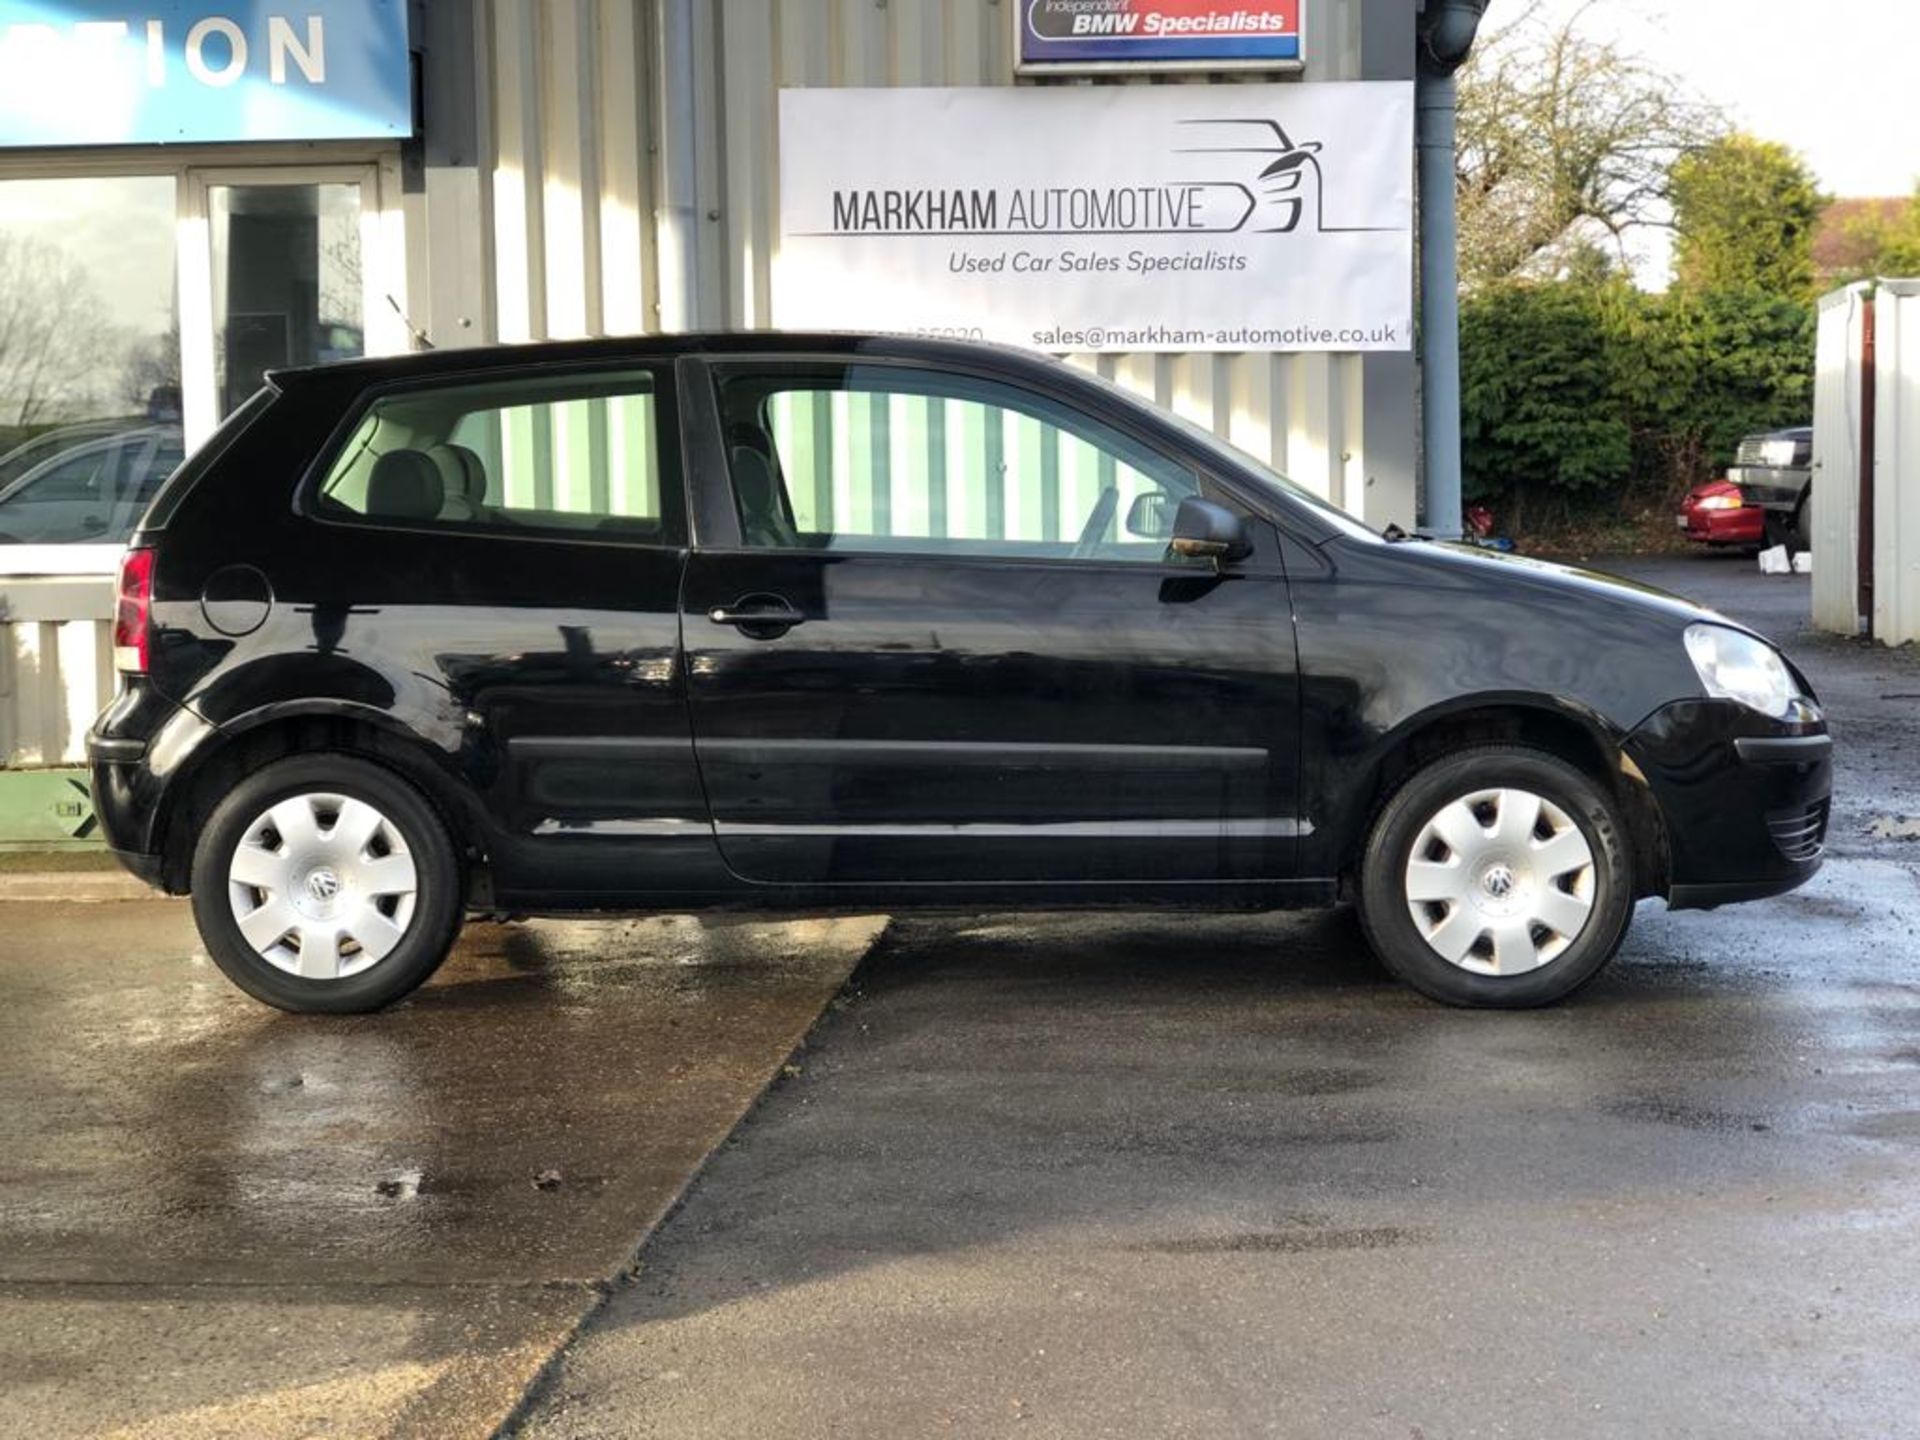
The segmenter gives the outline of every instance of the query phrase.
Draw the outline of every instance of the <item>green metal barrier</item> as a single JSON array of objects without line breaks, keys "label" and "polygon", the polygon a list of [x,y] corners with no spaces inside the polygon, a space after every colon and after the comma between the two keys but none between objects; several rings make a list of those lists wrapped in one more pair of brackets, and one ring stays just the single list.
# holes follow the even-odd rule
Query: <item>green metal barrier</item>
[{"label": "green metal barrier", "polygon": [[0,770],[0,852],[31,850],[86,850],[103,848],[85,771],[81,769]]}]

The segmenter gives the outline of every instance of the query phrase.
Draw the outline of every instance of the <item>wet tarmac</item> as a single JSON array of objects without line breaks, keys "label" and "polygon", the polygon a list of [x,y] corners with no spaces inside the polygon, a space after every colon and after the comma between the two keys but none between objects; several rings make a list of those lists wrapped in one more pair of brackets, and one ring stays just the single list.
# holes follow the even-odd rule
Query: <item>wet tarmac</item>
[{"label": "wet tarmac", "polygon": [[1920,889],[1906,866],[1844,861],[1802,895],[1717,915],[1669,915],[1649,904],[1617,966],[1572,1005],[1522,1016],[1443,1011],[1394,987],[1364,955],[1351,921],[1025,917],[897,924],[855,980],[860,997],[815,1031],[803,1076],[783,1082],[724,1150],[554,1376],[521,1433],[536,1437],[1068,1436],[1896,1436],[1920,1430]]},{"label": "wet tarmac", "polygon": [[0,905],[0,1434],[295,1434],[487,1434],[786,1058],[881,928],[877,919],[709,925],[678,919],[471,926],[450,964],[410,1001],[381,1015],[340,1020],[288,1017],[248,1001],[200,955],[185,905],[158,900],[107,905]]},{"label": "wet tarmac", "polygon": [[1920,1436],[1920,848],[1874,837],[1872,815],[1916,806],[1920,658],[1796,635],[1805,585],[1754,592],[1750,566],[1690,556],[1646,567],[1787,640],[1829,701],[1846,744],[1832,863],[1801,893],[1717,912],[1671,914],[1649,901],[1612,970],[1568,1006],[1521,1015],[1450,1012],[1395,988],[1365,952],[1351,917],[1004,917],[896,923],[810,1040],[803,1074],[783,1080],[736,1134],[544,1385],[518,1431],[529,1437],[1047,1436],[1554,1437]]}]

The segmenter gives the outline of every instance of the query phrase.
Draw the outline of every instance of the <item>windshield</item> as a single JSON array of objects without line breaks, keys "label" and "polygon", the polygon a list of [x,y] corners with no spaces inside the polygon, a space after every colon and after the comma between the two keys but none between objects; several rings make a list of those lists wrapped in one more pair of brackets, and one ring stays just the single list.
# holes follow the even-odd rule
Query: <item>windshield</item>
[{"label": "windshield", "polygon": [[1333,528],[1352,537],[1378,541],[1380,537],[1345,511],[1278,472],[1247,451],[1234,446],[1210,430],[1170,410],[1150,405],[1137,395],[1100,375],[1077,370],[1075,374],[1092,382],[1136,408],[1148,409],[1158,418],[1173,425],[1217,463],[1237,476],[1270,489],[1290,503],[1308,508]]}]

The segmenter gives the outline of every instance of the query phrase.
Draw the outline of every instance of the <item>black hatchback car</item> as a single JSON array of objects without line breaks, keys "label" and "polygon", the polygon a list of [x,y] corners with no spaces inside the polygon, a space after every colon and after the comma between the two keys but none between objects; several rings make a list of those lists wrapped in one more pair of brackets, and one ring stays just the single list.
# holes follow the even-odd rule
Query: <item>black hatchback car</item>
[{"label": "black hatchback car", "polygon": [[435,353],[278,373],[162,489],[125,558],[114,641],[124,684],[89,741],[99,817],[127,868],[193,903],[209,953],[236,983],[265,1002],[299,1011],[365,1011],[409,992],[441,963],[467,913],[774,908],[1316,906],[1352,898],[1384,963],[1428,996],[1468,1005],[1535,1006],[1569,994],[1614,954],[1639,896],[1704,907],[1791,889],[1819,865],[1830,785],[1829,737],[1811,688],[1772,645],[1712,612],[1596,575],[1368,531],[1211,436],[1066,365],[1011,351],[889,338],[715,335]]}]

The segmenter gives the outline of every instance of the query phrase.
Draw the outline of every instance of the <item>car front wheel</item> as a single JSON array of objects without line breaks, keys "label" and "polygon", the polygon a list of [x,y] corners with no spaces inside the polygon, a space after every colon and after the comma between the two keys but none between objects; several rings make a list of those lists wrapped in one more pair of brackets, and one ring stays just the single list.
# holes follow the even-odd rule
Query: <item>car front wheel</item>
[{"label": "car front wheel", "polygon": [[284,1010],[306,1013],[353,1013],[378,1009],[417,988],[445,958],[461,923],[463,900],[458,861],[446,827],[424,796],[392,771],[349,755],[300,756],[271,763],[241,782],[217,805],[198,838],[192,865],[192,900],[198,927],[212,959],[230,979],[254,997]]},{"label": "car front wheel", "polygon": [[1410,775],[1379,813],[1369,837],[1361,868],[1360,912],[1370,943],[1396,977],[1432,998],[1466,1007],[1521,1008],[1554,1003],[1590,980],[1610,960],[1625,934],[1633,904],[1632,865],[1615,799],[1585,773],[1551,753],[1519,746],[1495,745],[1456,751]]}]

